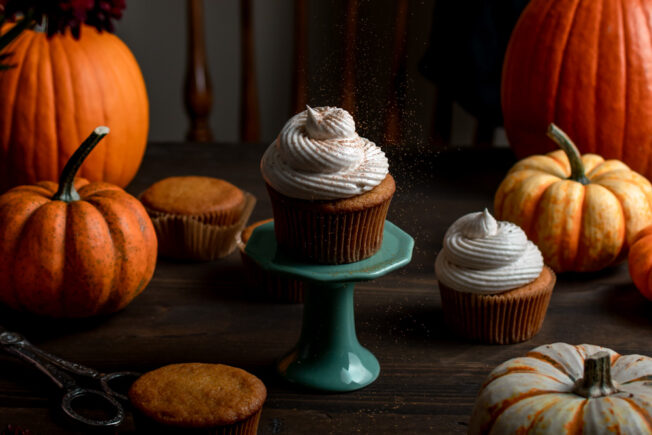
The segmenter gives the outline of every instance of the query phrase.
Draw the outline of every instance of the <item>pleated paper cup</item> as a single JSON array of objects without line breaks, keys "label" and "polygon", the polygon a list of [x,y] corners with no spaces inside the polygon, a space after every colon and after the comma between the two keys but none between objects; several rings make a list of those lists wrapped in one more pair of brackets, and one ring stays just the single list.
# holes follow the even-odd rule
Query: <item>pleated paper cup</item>
[{"label": "pleated paper cup", "polygon": [[334,201],[312,201],[289,198],[267,185],[273,208],[275,234],[279,247],[286,253],[304,261],[325,264],[340,264],[357,262],[369,257],[376,253],[381,248],[385,220],[395,188],[393,179],[389,174],[385,181],[371,191],[350,199]]},{"label": "pleated paper cup", "polygon": [[491,344],[508,344],[522,342],[531,338],[541,330],[556,279],[554,272],[545,265],[540,275],[535,281],[528,285],[501,293],[492,295],[462,292],[449,288],[440,282],[439,287],[445,321],[449,327],[463,337],[475,341]]},{"label": "pleated paper cup", "polygon": [[251,416],[241,421],[228,425],[204,428],[190,427],[181,427],[164,424],[154,420],[143,413],[136,409],[133,410],[134,424],[137,433],[164,435],[256,435],[258,431],[258,427],[262,410],[262,408]]},{"label": "pleated paper cup", "polygon": [[[245,203],[238,216],[228,216],[224,213],[209,213],[193,215],[184,215],[161,212],[145,207],[149,214],[157,234],[160,255],[169,258],[209,261],[225,257],[236,249],[236,236],[244,227],[252,212],[256,202],[255,197],[244,191]],[[223,224],[223,222],[234,222],[230,224]]]},{"label": "pleated paper cup", "polygon": [[268,271],[264,269],[248,256],[245,251],[246,245],[242,240],[242,230],[237,236],[237,244],[241,257],[243,265],[247,272],[246,274],[250,285],[254,291],[254,296],[275,302],[292,303],[302,303],[304,295],[304,283],[298,279],[294,279],[288,276]]}]

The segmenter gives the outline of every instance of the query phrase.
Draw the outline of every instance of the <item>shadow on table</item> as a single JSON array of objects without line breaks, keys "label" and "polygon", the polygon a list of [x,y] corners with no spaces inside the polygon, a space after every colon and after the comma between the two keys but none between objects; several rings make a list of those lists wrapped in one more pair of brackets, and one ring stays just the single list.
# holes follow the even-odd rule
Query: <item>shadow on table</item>
[{"label": "shadow on table", "polygon": [[633,283],[629,283],[610,287],[600,302],[600,309],[609,315],[628,325],[643,326],[652,326],[652,302],[646,299],[636,288]]},{"label": "shadow on table", "polygon": [[47,339],[60,336],[94,329],[114,315],[95,316],[97,317],[82,319],[56,319],[39,316],[24,312],[20,312],[12,310],[4,306],[0,306],[0,319],[2,319],[0,325],[9,331],[18,332],[24,335],[31,341],[42,339]]},{"label": "shadow on table", "polygon": [[389,339],[411,345],[419,343],[431,346],[441,343],[459,343],[461,339],[454,334],[445,324],[442,308],[431,300],[427,300],[417,304],[409,304],[395,303],[384,308],[384,312],[371,314],[362,319],[364,323],[363,328],[380,336],[385,340]]}]

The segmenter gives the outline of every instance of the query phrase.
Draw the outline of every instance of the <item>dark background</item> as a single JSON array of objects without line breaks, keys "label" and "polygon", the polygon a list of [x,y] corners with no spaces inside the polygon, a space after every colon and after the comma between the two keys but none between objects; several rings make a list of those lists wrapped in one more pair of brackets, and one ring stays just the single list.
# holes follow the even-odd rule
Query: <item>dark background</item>
[{"label": "dark background", "polygon": [[[182,91],[186,54],[186,2],[177,0],[129,0],[123,17],[117,26],[117,33],[133,51],[143,71],[150,100],[151,125],[149,137],[154,141],[174,141],[183,139],[188,125],[182,102]],[[291,114],[290,104],[293,43],[293,0],[253,0],[255,49],[262,141],[271,142]],[[380,143],[384,107],[387,97],[393,43],[396,0],[361,0],[359,4],[357,56],[358,110],[357,118],[360,133]],[[204,0],[207,51],[214,100],[210,123],[217,142],[238,141],[239,91],[241,73],[239,0]],[[309,28],[308,53],[309,103],[313,105],[338,105],[341,93],[341,79],[344,48],[346,0],[312,0],[308,2]],[[404,143],[428,145],[435,98],[435,86],[419,72],[418,65],[428,47],[436,0],[410,0],[407,27],[407,68],[406,81],[407,97],[402,108]],[[453,109],[451,144],[458,145],[471,143],[476,120],[456,103]],[[487,2],[440,0],[442,5],[462,3],[471,12]],[[454,46],[456,35],[447,30],[438,35],[440,44]],[[442,71],[451,70],[450,60],[443,58],[437,61]],[[499,129],[494,137],[497,144],[506,144],[504,133]]]}]

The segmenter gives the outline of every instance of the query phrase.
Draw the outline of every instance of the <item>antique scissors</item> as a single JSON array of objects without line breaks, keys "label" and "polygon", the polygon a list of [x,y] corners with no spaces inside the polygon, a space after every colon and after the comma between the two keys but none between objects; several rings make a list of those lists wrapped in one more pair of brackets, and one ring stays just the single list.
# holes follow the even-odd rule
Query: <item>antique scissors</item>
[{"label": "antique scissors", "polygon": [[[126,371],[104,374],[79,364],[63,360],[34,346],[18,333],[8,331],[0,326],[0,346],[7,352],[20,358],[35,367],[50,378],[64,392],[61,403],[61,409],[70,418],[84,424],[99,427],[110,427],[119,425],[125,419],[125,412],[121,402],[128,403],[128,397],[124,394],[113,389],[110,384],[118,381],[130,379],[134,381],[140,374]],[[82,415],[80,406],[86,399],[101,407],[108,417],[96,419]],[[75,379],[74,375],[99,382],[101,390],[83,387]]]}]

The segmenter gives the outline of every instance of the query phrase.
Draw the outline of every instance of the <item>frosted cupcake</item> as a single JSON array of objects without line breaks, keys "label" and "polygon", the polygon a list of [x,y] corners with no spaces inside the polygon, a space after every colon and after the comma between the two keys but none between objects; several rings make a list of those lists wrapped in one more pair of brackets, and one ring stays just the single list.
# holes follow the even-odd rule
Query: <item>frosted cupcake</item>
[{"label": "frosted cupcake", "polygon": [[467,214],[453,223],[444,236],[443,247],[436,260],[435,271],[438,279],[445,321],[454,330],[464,337],[488,343],[505,344],[528,340],[541,329],[556,279],[554,272],[544,264],[540,251],[527,237],[521,228],[510,222],[497,222],[486,209],[482,212]]},{"label": "frosted cupcake", "polygon": [[311,262],[334,264],[357,262],[373,255],[381,247],[385,217],[395,189],[394,179],[389,173],[387,158],[378,146],[356,133],[354,120],[346,110],[332,107],[308,108],[288,121],[277,138],[266,151],[261,161],[261,170],[271,198],[278,246],[288,253]]}]

